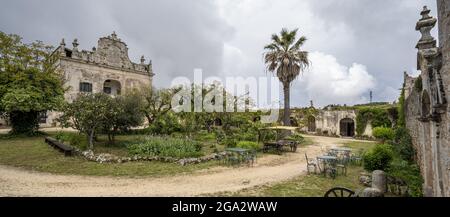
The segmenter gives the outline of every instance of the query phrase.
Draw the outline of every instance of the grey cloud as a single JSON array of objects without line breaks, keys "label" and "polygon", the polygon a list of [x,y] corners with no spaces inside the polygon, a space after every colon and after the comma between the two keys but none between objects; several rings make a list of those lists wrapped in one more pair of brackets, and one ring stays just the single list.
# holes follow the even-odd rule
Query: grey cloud
[{"label": "grey cloud", "polygon": [[344,24],[352,30],[351,33],[354,39],[351,44],[346,45],[347,49],[337,50],[325,50],[325,52],[332,54],[339,58],[345,65],[349,65],[355,62],[366,65],[371,73],[376,76],[379,83],[378,89],[374,91],[374,96],[376,100],[386,100],[388,96],[392,100],[392,96],[383,95],[384,88],[390,87],[395,88],[400,88],[402,81],[403,71],[409,71],[415,67],[416,61],[416,52],[415,47],[420,35],[414,28],[417,21],[420,17],[419,13],[423,6],[427,5],[434,10],[433,13],[436,14],[436,0],[420,0],[416,1],[406,0],[347,0],[343,1],[329,0],[320,0],[311,4],[314,14],[322,19],[330,26],[340,24]]},{"label": "grey cloud", "polygon": [[[311,39],[305,46],[310,51],[317,51],[335,56],[340,64],[347,66],[357,63],[367,66],[367,71],[377,79],[377,87],[374,91],[375,100],[392,100],[398,96],[389,94],[401,86],[403,71],[415,69],[416,51],[414,47],[420,36],[414,29],[416,21],[420,18],[419,13],[423,5],[428,5],[436,15],[436,0],[317,0],[295,1],[263,1],[246,2],[251,6],[240,11],[241,0],[236,2],[238,7],[231,9],[235,18],[227,24],[226,17],[221,17],[219,1],[203,0],[138,0],[134,1],[100,0],[91,1],[47,0],[38,1],[16,0],[0,0],[0,30],[9,33],[16,33],[23,36],[27,41],[40,40],[56,46],[63,36],[68,44],[77,37],[83,49],[89,49],[96,45],[98,38],[110,34],[114,30],[128,45],[132,60],[137,61],[144,54],[147,60],[152,58],[155,74],[155,86],[167,86],[172,78],[180,75],[191,76],[193,68],[202,68],[207,75],[219,75],[225,70],[232,69],[244,60],[243,69],[237,71],[241,76],[263,75],[262,49],[255,40],[270,39],[271,32],[282,28],[285,24],[319,26],[324,24],[328,27],[338,28],[346,28],[333,38],[334,31],[324,33],[312,31],[313,35],[306,35]],[[301,83],[293,94],[295,105],[307,105],[309,100]],[[224,45],[233,40],[239,42],[232,45],[242,52],[225,52]],[[282,17],[286,8],[291,14],[292,22],[281,21],[277,16]],[[279,13],[264,16],[265,12],[281,4]],[[314,19],[305,21],[300,14],[312,14]],[[240,35],[247,28],[252,28],[252,34]],[[329,35],[321,37],[320,33]],[[237,41],[235,35],[241,37]],[[250,20],[251,26],[246,25]],[[306,3],[310,7],[303,7]],[[266,26],[270,26],[268,33]]]},{"label": "grey cloud", "polygon": [[190,76],[194,68],[201,68],[207,73],[217,73],[221,68],[224,42],[233,36],[233,28],[223,21],[219,15],[217,6],[214,1],[202,0],[196,0],[110,1],[58,1],[54,0],[42,1],[27,1],[21,0],[3,2],[0,11],[0,29],[5,32],[21,34],[27,40],[42,40],[57,46],[62,37],[68,38],[69,44],[73,38],[78,38],[81,48],[89,49],[96,44],[98,38],[109,34],[114,30],[128,45],[132,59],[136,60],[144,53],[148,59],[152,59],[155,73],[155,85],[161,86],[170,84],[170,79],[181,75]]}]

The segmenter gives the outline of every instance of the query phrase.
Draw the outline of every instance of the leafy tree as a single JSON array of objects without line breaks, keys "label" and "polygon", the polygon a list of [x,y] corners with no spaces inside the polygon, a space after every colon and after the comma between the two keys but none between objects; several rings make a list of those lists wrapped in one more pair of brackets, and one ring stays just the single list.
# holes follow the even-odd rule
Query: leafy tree
[{"label": "leafy tree", "polygon": [[48,46],[39,41],[34,42],[30,44],[24,44],[20,36],[11,34],[9,35],[0,31],[0,114],[9,117],[12,128],[11,134],[34,134],[38,129],[38,118],[40,113],[49,110],[55,110],[61,105],[64,100],[63,95],[64,94],[62,74],[56,68],[57,55],[51,55],[53,50],[51,46]]},{"label": "leafy tree", "polygon": [[309,66],[308,53],[301,50],[302,45],[306,42],[307,38],[303,36],[296,40],[297,33],[298,29],[291,31],[284,28],[280,31],[280,35],[274,34],[272,36],[272,42],[265,46],[266,53],[264,54],[265,62],[268,71],[275,73],[283,85],[284,99],[284,114],[283,119],[284,125],[289,126],[290,124],[290,83],[299,76],[302,70]]},{"label": "leafy tree", "polygon": [[105,129],[105,123],[109,122],[111,117],[113,116],[112,113],[119,113],[116,108],[111,108],[112,101],[111,97],[103,93],[98,93],[94,94],[80,94],[76,100],[69,104],[66,104],[63,109],[63,113],[59,119],[60,123],[65,127],[71,127],[78,130],[78,131],[87,135],[89,143],[89,149],[93,149],[94,142],[94,138],[95,134]]},{"label": "leafy tree", "polygon": [[111,144],[115,144],[115,135],[120,131],[128,131],[132,127],[136,127],[142,125],[143,121],[143,114],[141,109],[142,103],[136,92],[131,92],[122,96],[118,96],[110,100],[110,105],[106,111],[107,121],[103,125],[104,130],[108,135],[108,139]]},{"label": "leafy tree", "polygon": [[142,107],[142,111],[147,119],[149,124],[153,123],[156,119],[164,115],[171,110],[171,102],[173,94],[174,94],[175,90],[171,89],[160,89],[144,87],[140,90],[137,90],[138,95],[137,96],[142,98],[143,102]]}]

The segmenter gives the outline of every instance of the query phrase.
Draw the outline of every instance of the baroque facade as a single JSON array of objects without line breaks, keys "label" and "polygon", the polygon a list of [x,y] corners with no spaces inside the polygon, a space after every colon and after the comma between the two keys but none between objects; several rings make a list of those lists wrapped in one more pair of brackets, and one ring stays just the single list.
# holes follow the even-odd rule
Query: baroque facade
[{"label": "baroque facade", "polygon": [[[63,38],[59,46],[55,51],[53,55],[59,55],[59,60],[56,66],[63,72],[65,81],[65,87],[68,89],[64,96],[66,101],[71,102],[76,98],[78,94],[83,92],[100,93],[102,92],[113,95],[119,95],[124,93],[129,89],[152,85],[152,79],[154,75],[151,62],[146,63],[143,55],[139,63],[135,63],[130,60],[128,54],[128,47],[114,32],[110,35],[99,39],[97,47],[93,47],[91,51],[83,50],[78,49],[78,41],[76,38],[72,44],[72,48],[67,48]],[[56,124],[54,120],[59,114],[55,112],[48,112],[41,120],[42,126],[51,126]]]},{"label": "baroque facade", "polygon": [[[413,145],[417,152],[417,157],[418,161],[424,181],[424,192],[426,196],[450,196],[450,148],[449,144],[450,130],[449,121],[450,109],[448,104],[450,92],[450,1],[446,0],[438,0],[438,20],[430,16],[430,11],[426,6],[421,13],[422,18],[417,22],[416,29],[422,35],[416,47],[418,49],[417,60],[417,67],[421,72],[419,77],[413,78],[405,73],[404,84],[405,82],[405,107],[406,125],[413,139]],[[431,31],[435,26],[438,21],[439,29],[439,45],[438,47],[436,39],[432,37]]]}]

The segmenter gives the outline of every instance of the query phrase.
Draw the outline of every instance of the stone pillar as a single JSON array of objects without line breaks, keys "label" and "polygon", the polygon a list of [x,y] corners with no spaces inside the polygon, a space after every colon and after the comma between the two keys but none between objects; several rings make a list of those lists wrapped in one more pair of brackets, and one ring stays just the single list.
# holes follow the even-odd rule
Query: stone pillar
[{"label": "stone pillar", "polygon": [[379,189],[375,188],[365,188],[362,192],[360,196],[361,197],[384,197],[384,195]]},{"label": "stone pillar", "polygon": [[450,36],[450,26],[449,28],[450,22],[450,16],[449,18],[450,10],[450,1],[446,0],[437,0],[438,14],[439,41],[440,47],[441,47],[448,42],[447,41]]},{"label": "stone pillar", "polygon": [[374,170],[372,174],[372,188],[375,188],[380,190],[380,192],[385,193],[387,192],[387,181],[386,174],[384,171],[378,170]]}]

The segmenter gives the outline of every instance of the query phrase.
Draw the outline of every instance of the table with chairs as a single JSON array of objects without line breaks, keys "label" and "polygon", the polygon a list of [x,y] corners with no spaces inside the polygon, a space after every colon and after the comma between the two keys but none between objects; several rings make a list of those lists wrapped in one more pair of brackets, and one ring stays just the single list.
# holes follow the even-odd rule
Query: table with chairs
[{"label": "table with chairs", "polygon": [[227,157],[224,159],[225,161],[224,163],[228,165],[237,166],[244,164],[251,166],[256,162],[257,155],[256,150],[240,148],[227,148],[226,150],[228,153]]},{"label": "table with chairs", "polygon": [[322,174],[325,176],[329,175],[330,177],[335,178],[340,174],[347,175],[347,166],[355,161],[360,161],[361,157],[352,153],[353,149],[345,147],[335,147],[328,150],[322,149],[324,153],[321,155],[316,157],[316,160],[309,159],[306,153],[305,156],[307,163],[307,170],[310,174],[310,168],[314,167],[314,173],[317,169],[320,174]]}]

